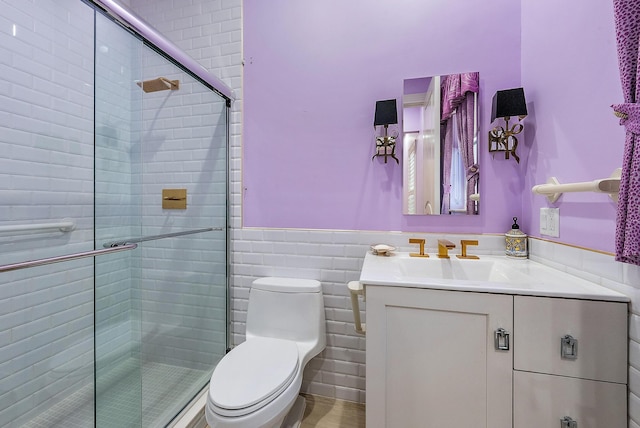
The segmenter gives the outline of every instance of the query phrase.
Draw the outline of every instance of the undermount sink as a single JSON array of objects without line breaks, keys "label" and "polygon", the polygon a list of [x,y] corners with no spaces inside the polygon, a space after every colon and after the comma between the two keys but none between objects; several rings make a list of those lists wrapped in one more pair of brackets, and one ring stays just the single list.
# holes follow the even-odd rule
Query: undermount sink
[{"label": "undermount sink", "polygon": [[410,257],[405,253],[390,257],[391,264],[398,269],[398,273],[404,277],[425,277],[452,280],[457,280],[491,282],[526,282],[527,277],[509,268],[508,264],[497,258],[484,258],[479,260],[451,258],[447,259],[440,259],[435,257],[425,258]]},{"label": "undermount sink", "polygon": [[[460,259],[453,255],[448,259],[441,259],[432,254],[429,258],[417,257],[410,257],[409,253],[395,252],[385,256],[377,256],[368,252],[365,257],[359,281],[366,289],[366,285],[378,285],[468,291],[474,291],[529,295],[538,295],[562,297],[600,298],[605,293],[612,293],[599,285],[573,275],[527,259],[523,260],[509,258],[505,256],[496,256],[480,255],[480,260]],[[620,295],[620,300],[624,301],[624,296]]]}]

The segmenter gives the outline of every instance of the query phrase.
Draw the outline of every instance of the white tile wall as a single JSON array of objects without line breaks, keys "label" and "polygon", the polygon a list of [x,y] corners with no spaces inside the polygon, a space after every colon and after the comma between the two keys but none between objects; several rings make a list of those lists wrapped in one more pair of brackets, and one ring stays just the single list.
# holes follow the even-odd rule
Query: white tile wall
[{"label": "white tile wall", "polygon": [[[148,48],[143,48],[140,75],[141,80],[153,79],[159,76],[180,80],[180,89],[176,91],[162,91],[143,94],[139,112],[133,113],[142,120],[139,144],[141,181],[138,195],[143,217],[141,234],[145,236],[212,227],[222,227],[221,231],[142,243],[140,305],[144,360],[209,370],[225,354],[226,288],[226,203],[227,173],[226,106],[224,100],[174,65]],[[187,188],[187,210],[162,210],[162,188]]]},{"label": "white tile wall", "polygon": [[[77,0],[63,0],[55,2],[3,1],[0,22],[0,172],[0,224],[46,223],[70,217],[76,224],[76,230],[68,233],[54,232],[4,235],[0,237],[0,264],[9,263],[93,249],[93,14],[91,9]],[[0,274],[0,424],[4,427],[19,426],[34,414],[64,398],[69,392],[93,381],[93,269],[90,259]]]},{"label": "white tile wall", "polygon": [[[0,236],[0,264],[94,249],[94,111],[93,10],[79,0],[46,2],[4,1],[0,21],[0,217],[2,225],[57,221],[68,217],[75,221],[76,229],[69,233],[55,232]],[[226,160],[224,106],[210,90],[197,91],[198,85],[187,74],[179,72],[183,89],[167,105],[166,98],[143,97],[133,80],[147,71],[174,77],[176,68],[149,50],[143,55],[141,42],[104,17],[98,16],[97,100],[95,112],[97,156],[104,161],[96,165],[96,238],[99,244],[111,239],[212,226],[226,226]],[[97,348],[99,368],[138,351],[131,343],[140,337],[140,310],[147,310],[143,331],[149,340],[148,355],[184,367],[212,366],[216,356],[224,353],[224,334],[219,325],[225,321],[225,232],[216,232],[218,240],[197,238],[143,246],[139,253],[153,258],[141,264],[140,258],[127,253],[101,257],[96,266]],[[94,282],[93,259],[83,260],[0,275],[0,426],[18,426],[83,387],[93,383]],[[160,211],[159,189],[163,187],[186,187],[190,190],[188,215]],[[151,220],[143,231],[139,219],[141,213]],[[214,320],[203,327],[204,319]],[[148,274],[141,278],[142,266]]]},{"label": "white tile wall", "polygon": [[[437,239],[444,238],[458,243],[461,239],[479,239],[480,245],[472,250],[476,254],[504,254],[504,237],[497,235],[445,235],[391,232],[336,231],[309,230],[239,229],[235,235],[236,239],[232,242],[234,259],[233,272],[233,330],[235,343],[242,342],[250,284],[258,276],[281,276],[317,279],[322,282],[327,323],[327,347],[321,354],[310,362],[304,374],[303,391],[320,395],[359,402],[365,402],[365,338],[355,332],[349,294],[346,285],[350,281],[358,279],[365,254],[371,244],[383,242],[395,246],[402,251],[416,251],[417,247],[408,244],[409,237],[424,238],[427,242],[427,252],[437,253]],[[366,305],[361,300],[362,321],[366,323]]]},{"label": "white tile wall", "polygon": [[[179,3],[168,0],[155,1],[139,0],[131,0],[131,8],[182,49],[219,77],[236,89],[236,95],[241,96],[241,53],[240,0],[225,1],[217,0],[210,1],[198,0],[186,3]],[[237,99],[232,106],[230,122],[231,126],[230,179],[232,187],[239,191],[240,174],[239,163],[240,114],[241,100]],[[211,302],[201,300],[191,315],[196,317],[208,307],[219,307],[221,297],[219,288],[216,293],[210,296]],[[200,189],[201,196],[211,191],[220,194],[222,183],[226,184],[227,177],[215,176],[205,177],[214,184],[211,189]],[[175,339],[156,345],[176,354],[181,346],[180,339],[175,335]],[[177,114],[188,119],[195,113],[204,117],[212,112],[206,110],[192,111],[181,111],[177,109]],[[227,166],[209,164],[206,170],[225,171]],[[219,337],[219,332],[210,331],[206,337],[211,337],[223,344],[224,338]],[[232,224],[240,225],[239,211],[234,209]],[[217,285],[224,284],[224,277],[218,275],[213,279]],[[186,327],[196,322],[198,318],[185,318]],[[214,215],[219,217],[226,214],[219,209],[223,207],[219,205]],[[146,193],[152,195],[158,191],[149,185]],[[159,227],[165,224],[163,218],[157,217],[159,221],[155,225]],[[226,317],[225,313],[209,313],[214,317]],[[160,179],[155,182],[157,188],[167,181]],[[186,293],[175,295],[176,299],[184,299]],[[222,159],[221,153],[214,154],[214,160]],[[196,137],[196,135],[176,135],[176,137]],[[155,176],[162,178],[162,171],[156,171]],[[204,356],[198,361],[212,361]],[[172,221],[179,220],[179,216],[172,216]],[[149,347],[150,355],[156,348]],[[209,226],[205,225],[199,226],[193,225],[192,228]],[[157,313],[157,317],[162,317],[162,313]],[[166,285],[175,288],[174,284]]]},{"label": "white tile wall", "polygon": [[[141,42],[100,13],[96,17],[96,44],[98,48],[95,57],[96,74],[95,79],[96,92],[95,123],[96,130],[95,143],[96,162],[95,167],[95,236],[98,248],[102,242],[133,235],[135,230],[139,230],[139,209],[132,197],[135,155],[131,148],[139,126],[135,120],[133,105],[140,102],[141,96],[133,90],[133,79],[137,70],[135,58],[140,55]],[[95,298],[96,310],[95,318],[98,391],[103,389],[102,376],[110,371],[113,365],[130,357],[135,348],[133,323],[135,318],[131,291],[134,285],[132,253],[120,253],[96,259],[95,274]]]}]

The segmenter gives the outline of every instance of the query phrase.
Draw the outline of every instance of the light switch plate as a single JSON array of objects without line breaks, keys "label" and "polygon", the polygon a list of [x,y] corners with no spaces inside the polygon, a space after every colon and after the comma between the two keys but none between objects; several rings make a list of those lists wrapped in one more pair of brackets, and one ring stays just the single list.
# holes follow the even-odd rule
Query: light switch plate
[{"label": "light switch plate", "polygon": [[559,208],[540,208],[540,234],[552,237],[559,237]]}]

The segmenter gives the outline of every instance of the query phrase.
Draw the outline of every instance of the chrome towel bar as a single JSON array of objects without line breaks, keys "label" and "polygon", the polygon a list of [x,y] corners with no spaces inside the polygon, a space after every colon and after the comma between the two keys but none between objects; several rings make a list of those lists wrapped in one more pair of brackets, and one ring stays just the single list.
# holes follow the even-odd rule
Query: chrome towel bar
[{"label": "chrome towel bar", "polygon": [[0,273],[51,264],[79,259],[113,253],[121,251],[132,250],[137,248],[137,244],[128,244],[123,246],[118,246],[106,249],[95,250],[71,254],[22,262],[0,266]]}]

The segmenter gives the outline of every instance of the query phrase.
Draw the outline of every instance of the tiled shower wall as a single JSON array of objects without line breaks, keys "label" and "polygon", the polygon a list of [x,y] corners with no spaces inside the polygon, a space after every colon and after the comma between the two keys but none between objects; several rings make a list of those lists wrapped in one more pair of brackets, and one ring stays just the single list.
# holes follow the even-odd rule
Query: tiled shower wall
[{"label": "tiled shower wall", "polygon": [[[67,217],[76,223],[75,231],[8,234],[0,235],[0,260],[2,264],[91,250],[93,246],[93,16],[92,9],[77,0],[62,0],[58,2],[3,1],[0,22],[0,129],[0,215],[3,225],[57,222]],[[0,274],[0,425],[8,427],[20,425],[35,414],[68,395],[72,391],[93,381],[93,262],[89,259]]]},{"label": "tiled shower wall", "polygon": [[[105,240],[165,232],[165,228],[189,229],[224,225],[226,175],[223,131],[226,119],[223,105],[209,89],[198,95],[193,79],[181,77],[183,87],[178,106],[166,109],[167,117],[142,107],[142,91],[134,83],[143,66],[156,67],[157,55],[149,50],[148,62],[142,65],[142,43],[107,19],[99,16],[98,57],[94,66],[101,77],[94,83],[93,9],[78,0],[4,2],[0,20],[0,187],[2,224],[50,223],[69,218],[77,224],[73,232],[0,234],[0,264],[94,250],[94,84],[97,92],[95,141],[98,155],[95,212],[99,219],[96,229],[98,249]],[[0,426],[19,426],[84,386],[93,384],[94,282],[93,258],[0,274]],[[200,325],[205,317],[224,321],[225,245],[224,232],[215,232],[220,239],[197,239],[170,244],[145,245],[144,257],[153,257],[146,266],[155,276],[145,278],[146,291],[134,290],[131,267],[137,266],[130,252],[100,257],[95,268],[99,314],[96,326],[98,367],[131,355],[131,342],[140,336],[135,309],[155,309],[147,314],[146,330],[149,339],[160,338],[163,354],[158,354],[152,339],[149,352],[163,362],[189,367],[210,368],[214,357],[224,352],[223,329]],[[191,216],[186,223],[162,214],[158,208],[161,199],[155,187],[190,187]],[[143,134],[142,122],[160,120],[160,126],[145,128],[154,136],[163,135],[144,150],[130,148]],[[153,221],[143,232],[139,218],[143,209],[142,196],[131,192],[145,181],[147,187],[140,193],[153,195],[146,214]],[[141,171],[141,162],[147,162],[146,178],[134,179]],[[168,140],[180,143],[172,151],[161,145]],[[209,214],[206,225],[195,221],[205,210]],[[211,271],[218,292],[211,293]],[[183,307],[183,317],[168,315]],[[194,259],[188,267],[179,255]],[[167,167],[179,159],[179,169]],[[206,119],[208,132],[201,132]],[[174,129],[189,126],[188,132]]]},{"label": "tiled shower wall", "polygon": [[[154,79],[160,76],[181,81],[179,90],[142,93],[141,110],[135,113],[143,119],[138,149],[141,158],[139,165],[141,181],[136,199],[142,210],[142,236],[149,236],[214,227],[220,230],[146,242],[142,244],[141,283],[138,299],[142,315],[142,359],[209,371],[226,350],[225,322],[226,318],[226,199],[227,174],[226,105],[223,99],[150,49],[143,48],[141,79]],[[187,189],[187,210],[167,210],[162,208],[162,189]]]},{"label": "tiled shower wall", "polygon": [[[96,18],[96,44],[98,48],[95,57],[95,90],[96,94],[95,115],[96,126],[95,147],[96,158],[101,160],[95,163],[95,237],[98,247],[110,238],[132,236],[139,233],[139,210],[133,202],[134,172],[135,153],[130,149],[136,135],[135,130],[140,128],[140,120],[134,121],[134,103],[139,102],[140,96],[136,98],[131,83],[137,74],[137,64],[133,59],[140,55],[141,43],[106,17],[98,14]],[[129,251],[98,258],[95,266],[96,348],[98,375],[111,369],[114,365],[131,356],[132,347],[134,310],[132,299],[134,259]]]}]

